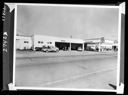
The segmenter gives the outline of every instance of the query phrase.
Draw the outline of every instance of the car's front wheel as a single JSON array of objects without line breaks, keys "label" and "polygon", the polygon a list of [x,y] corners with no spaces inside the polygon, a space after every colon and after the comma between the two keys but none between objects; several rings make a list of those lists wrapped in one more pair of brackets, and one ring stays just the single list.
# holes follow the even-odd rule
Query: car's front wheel
[{"label": "car's front wheel", "polygon": [[44,51],[47,53],[48,51],[49,50]]},{"label": "car's front wheel", "polygon": [[56,50],[56,52],[59,52],[59,50]]}]

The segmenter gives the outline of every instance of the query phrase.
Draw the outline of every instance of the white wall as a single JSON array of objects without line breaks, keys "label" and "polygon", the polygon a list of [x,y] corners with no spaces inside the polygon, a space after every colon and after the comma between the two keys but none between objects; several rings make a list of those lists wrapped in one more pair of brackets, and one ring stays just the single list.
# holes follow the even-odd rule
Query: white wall
[{"label": "white wall", "polygon": [[110,44],[105,43],[101,44],[102,49],[103,48],[107,48],[112,49],[113,44]]},{"label": "white wall", "polygon": [[[27,49],[31,49],[32,45],[32,41],[31,37],[23,36],[16,36],[16,49],[22,49],[26,48]],[[29,43],[24,43],[27,42]]]},{"label": "white wall", "polygon": [[[45,45],[45,46],[49,46],[47,45],[51,46],[49,45],[54,46],[55,46],[55,39],[53,38],[40,35],[34,35],[33,37],[34,49],[36,48],[34,47],[41,47]],[[39,43],[39,42],[43,42],[44,43]],[[49,43],[50,41],[51,43],[52,44]]]},{"label": "white wall", "polygon": [[[34,35],[33,38],[34,48],[37,47],[42,47],[43,45],[47,45],[45,46],[50,45],[55,46],[55,42],[61,42],[74,43],[79,43],[83,44],[84,42],[84,40],[78,39],[64,38],[56,37],[48,36],[38,35]],[[52,42],[52,44],[48,44],[47,42]],[[38,43],[38,41],[44,42],[42,43]]]},{"label": "white wall", "polygon": [[[16,40],[17,38],[16,43],[16,48],[19,49],[25,49],[23,48],[30,49],[32,47],[34,47],[35,50],[35,47],[42,47],[43,45],[47,46],[51,46],[49,45],[54,46],[55,46],[55,42],[60,42],[75,43],[79,43],[83,44],[85,41],[81,39],[66,38],[54,37],[50,36],[38,35],[33,35],[33,37],[21,36],[16,36]],[[101,47],[112,48],[112,47],[114,43],[114,41],[110,40],[106,40],[105,38],[105,42],[101,44]],[[89,41],[96,42],[100,42],[99,38],[98,40],[91,40]],[[24,41],[28,41],[30,43],[24,43]],[[44,43],[39,43],[39,41],[42,42]]]}]

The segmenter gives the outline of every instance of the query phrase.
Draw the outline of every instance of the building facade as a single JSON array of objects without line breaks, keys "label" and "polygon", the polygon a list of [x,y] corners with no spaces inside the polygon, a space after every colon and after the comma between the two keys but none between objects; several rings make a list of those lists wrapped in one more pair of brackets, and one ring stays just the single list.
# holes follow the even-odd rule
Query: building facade
[{"label": "building facade", "polygon": [[49,36],[41,35],[35,35],[31,36],[16,36],[16,49],[21,49],[19,50],[28,49],[36,50],[36,48],[42,48],[44,46],[51,46],[58,47],[60,51],[61,50],[79,50],[77,49],[81,48],[81,50],[85,50],[90,51],[90,50],[97,51],[103,51],[112,50],[116,45],[116,49],[118,45],[117,46],[117,42],[115,45],[114,41],[105,39],[103,37],[101,38],[89,39],[85,40],[81,39],[68,38],[58,37]]},{"label": "building facade", "polygon": [[16,49],[22,50],[31,49],[32,49],[33,42],[32,41],[32,37],[30,36],[16,36]]},{"label": "building facade", "polygon": [[[104,39],[102,36],[101,38],[87,39],[85,40],[85,44],[86,48],[85,46],[86,49],[84,50],[96,50],[100,52],[101,51],[108,51],[113,50],[113,48],[115,45],[113,40]],[[116,45],[116,47],[117,47],[117,46]]]},{"label": "building facade", "polygon": [[33,35],[32,39],[33,41],[33,49],[35,50],[37,48],[45,46],[51,46],[58,47],[60,51],[61,50],[73,50],[74,49],[75,50],[79,48],[80,46],[83,50],[84,48],[83,49],[84,41],[85,40],[78,39],[66,38],[54,37],[50,36],[38,35]]}]

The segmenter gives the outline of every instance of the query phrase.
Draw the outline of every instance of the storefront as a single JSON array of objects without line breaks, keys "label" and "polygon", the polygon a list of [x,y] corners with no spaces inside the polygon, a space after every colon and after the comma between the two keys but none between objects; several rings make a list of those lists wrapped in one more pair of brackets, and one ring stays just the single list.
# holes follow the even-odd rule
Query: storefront
[{"label": "storefront", "polygon": [[65,38],[61,37],[63,38],[59,37],[46,36],[42,35],[34,35],[33,38],[33,46],[35,51],[35,48],[38,48],[36,47],[41,48],[43,46],[51,46],[58,47],[60,51],[61,50],[67,51],[70,50],[78,50],[78,48],[82,48],[80,49],[84,50],[84,40],[80,39]]}]

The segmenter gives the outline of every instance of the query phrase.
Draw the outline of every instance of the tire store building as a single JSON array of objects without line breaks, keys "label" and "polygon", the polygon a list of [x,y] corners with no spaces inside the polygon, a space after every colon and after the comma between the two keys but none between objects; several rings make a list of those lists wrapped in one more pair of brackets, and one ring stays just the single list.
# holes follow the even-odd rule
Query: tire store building
[{"label": "tire store building", "polygon": [[42,48],[44,46],[53,46],[59,48],[59,50],[69,51],[74,50],[78,50],[80,48],[81,51],[85,50],[88,51],[103,51],[118,50],[118,43],[111,40],[104,39],[103,37],[99,38],[89,39],[84,40],[80,39],[69,38],[57,37],[42,35],[25,36],[20,35],[21,36],[16,36],[16,49],[23,50],[29,49],[36,50],[36,48]]},{"label": "tire store building", "polygon": [[61,50],[66,50],[64,51],[71,50],[78,50],[78,48],[82,48],[80,49],[84,50],[84,40],[80,39],[65,38],[59,37],[46,36],[42,35],[34,35],[32,36],[33,44],[33,50],[35,50],[38,46],[38,48],[44,46],[51,46],[58,47],[60,51]]}]

